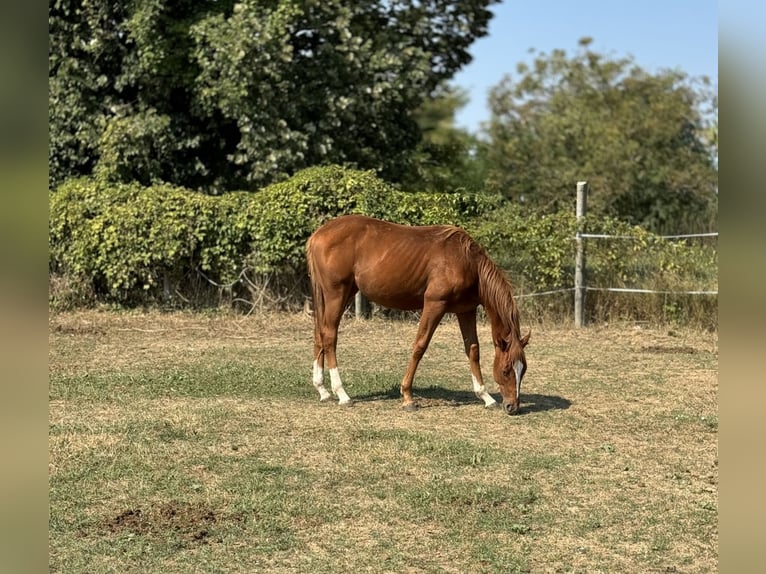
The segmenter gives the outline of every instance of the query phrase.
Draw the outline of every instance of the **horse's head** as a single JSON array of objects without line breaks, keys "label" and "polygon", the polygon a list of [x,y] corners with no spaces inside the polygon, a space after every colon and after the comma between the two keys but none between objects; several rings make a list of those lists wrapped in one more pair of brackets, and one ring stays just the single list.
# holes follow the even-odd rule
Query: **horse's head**
[{"label": "horse's head", "polygon": [[494,341],[495,349],[493,372],[494,378],[500,389],[503,400],[503,406],[508,415],[517,414],[519,410],[521,382],[526,371],[527,367],[524,350],[530,338],[531,331],[526,336],[518,338],[512,338],[511,336],[499,337]]}]

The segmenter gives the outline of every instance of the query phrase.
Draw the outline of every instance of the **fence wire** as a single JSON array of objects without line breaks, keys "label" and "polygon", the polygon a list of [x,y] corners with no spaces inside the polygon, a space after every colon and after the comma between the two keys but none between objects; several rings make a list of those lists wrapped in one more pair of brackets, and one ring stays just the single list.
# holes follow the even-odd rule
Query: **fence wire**
[{"label": "fence wire", "polygon": [[[589,291],[652,294],[663,294],[670,295],[674,294],[685,295],[705,295],[709,296],[718,295],[718,291],[700,290],[678,291],[644,289],[638,288],[596,287],[591,287],[585,286],[584,290]],[[519,294],[515,296],[518,299],[536,297],[575,291],[577,287],[570,287],[536,292]],[[573,238],[592,239],[618,239],[637,240],[642,239],[637,237],[628,235],[593,234],[582,233]],[[708,232],[710,233],[666,235],[654,237],[667,240],[709,237],[719,237],[719,232]]]},{"label": "fence wire", "polygon": [[[603,239],[620,239],[637,240],[644,239],[635,236],[627,235],[592,234],[582,233],[578,237],[588,239],[588,238]],[[711,233],[691,234],[670,235],[654,236],[654,238],[665,239],[680,239],[706,237],[718,237],[718,232],[709,232]]]}]

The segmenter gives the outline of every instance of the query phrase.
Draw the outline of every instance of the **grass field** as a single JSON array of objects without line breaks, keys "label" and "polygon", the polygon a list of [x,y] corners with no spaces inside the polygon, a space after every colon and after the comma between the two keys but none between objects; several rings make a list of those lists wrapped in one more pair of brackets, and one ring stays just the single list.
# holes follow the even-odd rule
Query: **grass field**
[{"label": "grass field", "polygon": [[[413,322],[343,320],[338,353],[346,390],[358,401],[350,409],[321,403],[311,384],[311,322],[301,315],[240,316],[87,311],[49,316],[49,470],[50,492],[49,559],[51,572],[373,572],[717,572],[718,562],[717,334],[626,326],[593,327],[583,330],[535,326],[527,353],[529,369],[522,388],[522,414],[514,417],[485,409],[471,391],[470,375],[455,320],[447,320],[440,326],[415,378],[415,394],[423,407],[413,414],[400,409],[398,390],[416,328]],[[484,372],[491,393],[491,348],[488,326],[480,325]]]}]

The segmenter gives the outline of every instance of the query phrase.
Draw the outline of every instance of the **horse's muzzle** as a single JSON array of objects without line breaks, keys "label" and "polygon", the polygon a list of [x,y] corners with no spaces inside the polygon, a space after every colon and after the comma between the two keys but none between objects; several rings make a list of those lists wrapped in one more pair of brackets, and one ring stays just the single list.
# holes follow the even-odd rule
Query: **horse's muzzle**
[{"label": "horse's muzzle", "polygon": [[519,408],[518,404],[514,404],[509,402],[508,403],[504,403],[503,406],[505,410],[508,415],[514,415],[518,414],[520,409]]}]

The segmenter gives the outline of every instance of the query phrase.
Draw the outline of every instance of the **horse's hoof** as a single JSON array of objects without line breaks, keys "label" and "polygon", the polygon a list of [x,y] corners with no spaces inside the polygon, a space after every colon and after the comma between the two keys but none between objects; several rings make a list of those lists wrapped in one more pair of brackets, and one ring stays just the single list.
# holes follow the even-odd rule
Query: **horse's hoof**
[{"label": "horse's hoof", "polygon": [[493,410],[497,410],[501,408],[501,407],[500,403],[496,402],[492,402],[494,403],[486,404],[485,407],[486,409]]},{"label": "horse's hoof", "polygon": [[344,407],[350,407],[354,405],[354,401],[353,400],[349,400],[345,402],[338,402],[339,406]]},{"label": "horse's hoof", "polygon": [[331,396],[327,396],[329,397],[320,398],[320,403],[325,404],[329,404],[332,402],[332,398]]},{"label": "horse's hoof", "polygon": [[413,412],[418,411],[419,407],[417,403],[409,403],[402,406],[403,409],[408,412]]}]

